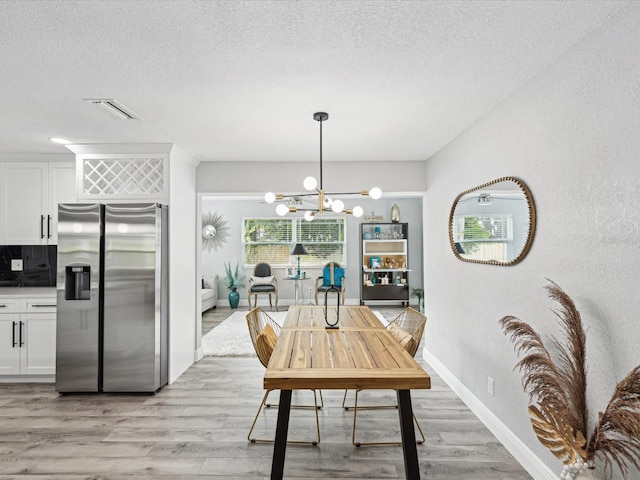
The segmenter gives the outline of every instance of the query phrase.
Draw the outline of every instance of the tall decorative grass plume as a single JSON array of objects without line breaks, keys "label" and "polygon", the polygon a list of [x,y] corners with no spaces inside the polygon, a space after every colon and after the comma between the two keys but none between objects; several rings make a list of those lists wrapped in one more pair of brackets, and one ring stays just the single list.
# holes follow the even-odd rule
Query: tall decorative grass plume
[{"label": "tall decorative grass plume", "polygon": [[550,284],[545,287],[550,298],[558,303],[559,309],[553,310],[562,334],[561,338],[552,337],[551,344],[553,348],[551,353],[540,336],[530,325],[514,316],[506,316],[499,320],[504,334],[509,337],[519,358],[515,368],[521,372],[523,389],[529,396],[529,413],[534,432],[541,443],[564,463],[560,479],[573,480],[582,470],[594,468],[596,461],[602,461],[606,478],[611,478],[614,465],[618,467],[624,479],[629,480],[630,466],[640,471],[640,366],[635,367],[616,387],[610,400],[604,411],[599,413],[594,425],[590,426],[586,398],[587,381],[586,366],[586,338],[580,314],[571,298],[556,284],[549,280]]}]

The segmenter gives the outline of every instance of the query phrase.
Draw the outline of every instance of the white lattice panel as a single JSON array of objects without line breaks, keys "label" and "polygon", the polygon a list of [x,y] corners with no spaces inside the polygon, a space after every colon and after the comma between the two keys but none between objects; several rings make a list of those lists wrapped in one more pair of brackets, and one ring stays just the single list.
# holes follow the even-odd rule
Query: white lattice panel
[{"label": "white lattice panel", "polygon": [[114,157],[104,156],[82,159],[82,173],[83,197],[118,198],[157,198],[165,196],[166,167],[165,163],[166,157],[137,156],[133,157],[119,155]]}]

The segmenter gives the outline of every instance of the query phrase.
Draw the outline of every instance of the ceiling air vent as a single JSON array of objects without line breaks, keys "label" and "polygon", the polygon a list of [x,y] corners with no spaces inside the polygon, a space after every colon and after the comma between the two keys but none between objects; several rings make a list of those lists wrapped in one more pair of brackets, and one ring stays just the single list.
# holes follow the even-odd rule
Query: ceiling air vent
[{"label": "ceiling air vent", "polygon": [[108,114],[113,117],[120,120],[132,120],[139,119],[141,118],[116,101],[112,99],[84,99],[84,101],[92,104]]}]

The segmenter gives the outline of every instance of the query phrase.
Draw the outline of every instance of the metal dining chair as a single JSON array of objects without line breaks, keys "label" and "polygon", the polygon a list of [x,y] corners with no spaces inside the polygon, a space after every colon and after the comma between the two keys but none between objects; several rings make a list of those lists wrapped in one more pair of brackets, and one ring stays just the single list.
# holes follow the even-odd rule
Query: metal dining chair
[{"label": "metal dining chair", "polygon": [[[410,307],[407,307],[387,325],[387,329],[390,333],[405,349],[412,357],[415,355],[422,339],[427,319],[425,315]],[[387,409],[398,409],[397,404],[389,405],[358,405],[358,395],[361,390],[355,390],[354,406],[346,406],[347,392],[346,390],[343,397],[342,407],[346,410],[353,409],[354,417],[352,435],[352,443],[357,447],[365,445],[401,445],[403,442],[356,442],[356,428],[357,414],[358,410]],[[425,443],[425,436],[419,423],[414,413],[413,418],[422,439],[415,441],[419,444]]]},{"label": "metal dining chair", "polygon": [[[250,311],[246,316],[249,333],[256,353],[262,365],[266,368],[281,331],[281,327],[275,320],[259,307]],[[323,404],[321,390],[320,395],[321,402],[318,406],[316,390],[312,390],[314,395],[314,405],[292,405],[291,408],[300,408],[313,409],[315,413],[317,437],[316,440],[308,441],[299,441],[293,440],[286,443],[299,444],[305,444],[318,445],[320,442],[320,431],[318,415],[318,410],[322,408]],[[249,432],[247,439],[252,443],[261,442],[273,443],[274,439],[258,439],[252,436],[253,431],[260,415],[264,408],[277,407],[277,403],[273,405],[267,402],[268,396],[272,390],[266,390]]]}]

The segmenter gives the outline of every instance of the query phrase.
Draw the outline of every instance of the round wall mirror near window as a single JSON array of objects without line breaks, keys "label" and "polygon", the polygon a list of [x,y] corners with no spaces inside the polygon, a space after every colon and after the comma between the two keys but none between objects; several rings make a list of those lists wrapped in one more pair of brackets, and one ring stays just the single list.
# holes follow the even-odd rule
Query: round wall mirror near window
[{"label": "round wall mirror near window", "polygon": [[217,212],[213,214],[209,212],[202,214],[202,249],[207,251],[216,250],[221,247],[227,242],[228,232],[227,222]]},{"label": "round wall mirror near window", "polygon": [[204,238],[208,239],[212,239],[215,237],[216,233],[216,228],[212,225],[204,225],[202,233]]},{"label": "round wall mirror near window", "polygon": [[456,257],[462,261],[495,265],[512,265],[523,259],[531,247],[535,230],[536,216],[533,198],[529,189],[521,180],[513,177],[503,177],[462,192],[456,198],[451,209],[449,221],[449,235],[451,248]]}]

